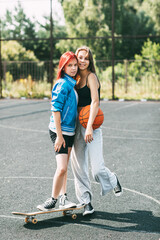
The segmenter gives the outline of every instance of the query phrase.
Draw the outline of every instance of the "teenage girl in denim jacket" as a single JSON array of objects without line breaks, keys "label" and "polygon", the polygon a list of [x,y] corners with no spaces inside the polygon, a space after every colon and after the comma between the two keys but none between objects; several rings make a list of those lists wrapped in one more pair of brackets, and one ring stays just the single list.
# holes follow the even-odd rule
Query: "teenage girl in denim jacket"
[{"label": "teenage girl in denim jacket", "polygon": [[75,132],[75,128],[77,113],[77,97],[76,92],[74,89],[76,82],[75,77],[77,73],[78,67],[77,62],[77,58],[74,53],[70,52],[65,52],[61,57],[59,62],[59,66],[57,76],[57,80],[54,86],[52,91],[52,95],[51,108],[52,114],[50,118],[49,130],[51,139],[53,143],[54,149],[56,155],[57,167],[53,180],[52,193],[51,198],[47,199],[43,204],[37,206],[38,210],[47,211],[54,209],[59,196],[60,194],[59,205],[60,208],[65,208],[74,207],[77,205],[69,201],[67,197],[66,191],[67,175],[67,170],[69,159],[70,154],[73,143]]}]

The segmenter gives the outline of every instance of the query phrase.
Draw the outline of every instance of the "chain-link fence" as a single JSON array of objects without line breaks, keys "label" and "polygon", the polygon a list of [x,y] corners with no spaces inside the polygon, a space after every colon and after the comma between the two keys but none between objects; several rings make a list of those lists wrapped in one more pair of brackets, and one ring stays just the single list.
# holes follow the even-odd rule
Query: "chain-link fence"
[{"label": "chain-link fence", "polygon": [[[122,99],[149,99],[156,100],[160,99],[160,61],[150,60],[120,60],[115,62],[115,98]],[[2,62],[3,72],[3,78],[2,82],[3,90],[3,97],[41,97],[50,97],[50,92],[51,86],[49,82],[49,73],[50,61],[33,62],[29,61],[22,61],[18,62],[14,61]],[[96,60],[96,71],[101,83],[101,98],[112,99],[112,66],[111,61],[107,60]],[[57,78],[55,74],[56,74],[57,62],[54,62],[54,74],[53,79]]]},{"label": "chain-link fence", "polygon": [[[25,37],[7,38],[3,38],[1,23],[1,18],[0,21],[0,98],[5,97],[19,97],[23,96],[30,97],[35,97],[50,96],[51,87],[52,83],[55,78],[55,75],[57,63],[53,62],[55,58],[54,53],[54,41],[64,41],[82,40],[89,42],[94,41],[94,46],[100,45],[97,51],[101,50],[101,41],[105,41],[104,46],[107,46],[107,55],[104,57],[112,60],[97,60],[96,62],[97,74],[101,82],[101,97],[111,99],[149,99],[160,100],[160,70],[159,72],[160,61],[153,60],[116,60],[117,58],[121,58],[121,54],[117,55],[117,46],[119,46],[119,41],[123,42],[124,46],[129,40],[131,48],[127,50],[136,53],[140,51],[134,41],[140,41],[144,42],[144,39],[150,38],[155,39],[160,39],[159,35],[148,34],[144,35],[123,35],[119,34],[118,36],[114,33],[115,27],[115,18],[119,19],[119,15],[115,15],[115,0],[111,0],[111,9],[107,16],[111,19],[107,23],[110,30],[110,35],[94,36],[80,36],[74,37],[70,36],[66,37],[59,37],[54,36],[53,31],[54,29],[52,8],[55,2],[54,0],[49,0],[50,6],[48,9],[48,13],[50,20],[48,37],[44,38],[34,37]],[[50,47],[50,52],[45,59],[48,61],[24,62],[2,62],[2,55],[1,51],[2,49],[1,45],[2,41],[11,41],[13,40],[20,42],[29,41],[35,42],[40,41],[47,41]],[[124,58],[130,58],[126,51]],[[101,59],[103,56],[99,55]]]},{"label": "chain-link fence", "polygon": [[[133,100],[139,99],[160,100],[160,61],[154,60],[116,60],[115,63],[115,99],[135,99]],[[101,81],[102,88],[101,89],[101,97],[106,98],[112,99],[112,70],[111,61],[102,61],[98,60],[97,63],[97,72]]]}]

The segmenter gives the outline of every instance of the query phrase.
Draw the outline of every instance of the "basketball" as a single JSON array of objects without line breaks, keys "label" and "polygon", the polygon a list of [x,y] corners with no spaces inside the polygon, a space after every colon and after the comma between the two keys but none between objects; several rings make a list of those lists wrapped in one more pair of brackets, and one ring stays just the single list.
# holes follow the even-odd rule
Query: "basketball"
[{"label": "basketball", "polygon": [[[83,107],[79,113],[79,120],[81,125],[85,128],[87,127],[88,119],[89,119],[90,109],[90,105],[86,105],[88,106]],[[92,126],[94,130],[100,127],[102,124],[104,120],[104,116],[103,111],[99,108],[97,115],[94,121],[93,126]]]}]

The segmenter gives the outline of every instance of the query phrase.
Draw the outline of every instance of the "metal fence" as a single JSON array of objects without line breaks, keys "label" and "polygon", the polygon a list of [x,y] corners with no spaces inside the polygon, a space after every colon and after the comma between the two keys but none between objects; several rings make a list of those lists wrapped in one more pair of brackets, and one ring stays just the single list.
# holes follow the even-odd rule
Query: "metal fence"
[{"label": "metal fence", "polygon": [[[115,62],[115,99],[145,99],[160,100],[160,61],[152,60],[120,60]],[[24,85],[24,89],[21,94],[15,96],[20,96],[24,95],[27,97],[35,96],[34,97],[50,95],[51,84],[49,83],[50,75],[50,61],[33,62],[21,61],[20,62],[14,61],[8,62],[2,62],[3,74],[2,86],[3,88],[2,92],[4,97],[15,97],[13,92],[18,91],[18,85]],[[111,60],[96,60],[96,71],[101,83],[101,97],[107,99],[112,99],[112,64]],[[42,86],[47,90],[47,94],[43,94],[39,95],[39,93],[29,94],[34,91],[33,86],[42,84],[43,82],[47,84]],[[57,62],[53,63],[54,68],[54,72],[53,79],[56,79]],[[14,86],[16,83],[16,88]]]},{"label": "metal fence", "polygon": [[[160,60],[115,60],[115,64],[114,68],[115,74],[115,90],[114,88],[115,99],[134,99],[132,100],[141,99],[160,100]],[[108,96],[108,98],[112,98],[111,94],[112,90],[112,72],[111,61],[104,61],[99,60],[97,63],[97,70],[99,77],[101,81],[102,88],[101,92],[102,97],[105,98]]]},{"label": "metal fence", "polygon": [[[26,87],[28,78],[30,82],[47,79],[51,86],[54,76],[53,70],[55,67],[53,61],[54,40],[71,40],[75,39],[80,40],[84,39],[91,40],[110,39],[112,44],[111,61],[97,61],[98,72],[101,79],[101,74],[104,75],[101,66],[99,66],[100,62],[104,66],[104,70],[108,66],[112,66],[112,74],[109,74],[109,77],[103,76],[102,80],[102,96],[107,97],[107,96],[112,99],[121,98],[131,98],[135,99],[143,97],[154,99],[159,99],[159,74],[155,76],[147,72],[148,76],[144,76],[145,74],[140,73],[139,75],[132,77],[133,74],[128,70],[128,66],[130,65],[129,61],[123,63],[119,63],[119,67],[115,66],[117,61],[115,59],[115,40],[118,39],[148,39],[146,38],[155,39],[159,39],[160,35],[121,35],[117,36],[115,33],[115,0],[112,0],[111,21],[111,27],[110,25],[111,32],[111,36],[98,36],[64,37],[53,37],[53,27],[52,4],[53,0],[50,0],[50,36],[47,38],[7,38],[3,39],[2,35],[1,18],[0,21],[0,98],[5,97],[8,93],[7,84],[8,78],[10,83],[9,89],[11,86],[11,82],[14,83],[17,79],[21,79],[22,83],[24,80]],[[22,41],[46,41],[50,42],[50,55],[47,62],[24,63],[24,62],[11,63],[11,62],[2,62],[1,45],[2,41],[11,41],[9,40]],[[155,78],[157,83],[153,84],[153,83]],[[132,94],[136,91],[139,94]],[[120,74],[121,70],[123,72]],[[131,86],[136,86],[134,88]],[[142,80],[143,75],[143,81]]]},{"label": "metal fence", "polygon": [[22,79],[26,79],[30,76],[35,81],[43,81],[46,79],[44,78],[49,79],[49,71],[50,61],[42,61],[38,62],[32,61],[6,61],[2,62],[3,75],[3,79],[6,83],[8,79],[7,78],[9,73],[11,80],[14,81]]}]

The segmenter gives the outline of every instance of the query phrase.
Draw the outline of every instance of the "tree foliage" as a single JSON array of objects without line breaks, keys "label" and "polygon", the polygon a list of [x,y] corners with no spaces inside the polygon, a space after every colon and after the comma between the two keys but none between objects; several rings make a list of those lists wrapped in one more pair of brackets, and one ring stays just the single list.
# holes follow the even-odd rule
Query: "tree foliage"
[{"label": "tree foliage", "polygon": [[[39,58],[37,59],[44,60],[49,60],[50,56],[50,41],[48,40],[46,41],[42,40],[38,40],[35,44],[34,42],[34,49],[35,55]],[[50,35],[50,21],[49,17],[46,16],[45,18],[45,22],[42,26],[42,24],[39,24],[39,28],[37,32],[37,38],[48,38],[49,40]],[[58,23],[54,21],[53,32],[53,37],[66,37],[66,33],[65,28],[64,26],[59,26]],[[59,40],[54,40],[53,43],[53,51],[54,59],[59,59],[61,52],[56,48],[56,44],[58,41]]]},{"label": "tree foliage", "polygon": [[[106,16],[104,13],[105,9],[109,9],[110,5],[105,2],[107,1],[98,0],[93,1],[91,0],[86,1],[82,0],[75,1],[67,0],[63,2],[63,7],[66,24],[67,33],[69,37],[86,37],[84,38],[91,37],[105,37],[111,34],[108,24],[106,22]],[[96,55],[97,58],[108,58],[111,51],[110,45],[111,43],[110,39],[84,39],[82,40],[69,40],[66,42],[62,41],[56,46],[62,50],[60,51],[65,51],[68,49],[74,50],[81,45],[88,45],[93,51]]]},{"label": "tree foliage", "polygon": [[[2,37],[5,38],[10,38],[17,39],[21,38],[22,39],[31,38],[35,38],[36,36],[36,24],[26,17],[26,15],[20,3],[18,1],[18,5],[14,8],[13,12],[8,10],[7,10],[5,15],[3,19],[2,20]],[[31,40],[30,42],[23,41],[22,43],[25,48],[27,49],[34,50]]]},{"label": "tree foliage", "polygon": [[[68,36],[77,37],[82,37],[101,36],[103,37],[111,35],[112,25],[112,4],[111,6],[112,1],[98,0],[80,0],[74,1],[70,0],[62,1],[66,23],[67,30]],[[120,1],[115,1],[115,36],[133,35],[146,35],[155,33],[153,25],[153,21],[150,21],[150,17],[146,13],[141,7],[143,0],[122,0]],[[79,46],[85,44],[92,48],[97,59],[111,59],[111,39],[101,39],[92,40],[89,39],[85,40],[79,40],[67,41],[64,45],[64,41],[60,43],[56,46],[63,51],[67,49],[75,50]],[[139,53],[145,39],[137,40],[126,38],[121,39],[115,39],[115,57],[118,59],[133,58],[135,53]]]},{"label": "tree foliage", "polygon": [[[49,60],[50,58],[50,44],[49,40],[43,41],[45,40],[25,40],[26,39],[45,38],[49,38],[50,36],[50,22],[49,16],[44,16],[45,22],[43,25],[39,23],[35,20],[35,21],[29,19],[26,15],[20,3],[20,2],[17,3],[19,4],[15,7],[13,12],[7,10],[5,15],[3,19],[2,20],[2,37],[4,38],[15,39],[25,39],[23,40],[25,41],[20,41],[20,44],[28,50],[29,50],[33,51],[36,56],[39,60]],[[53,36],[56,37],[64,37],[66,36],[65,31],[65,27],[63,26],[59,26],[57,22],[55,20],[54,22],[54,27]],[[59,58],[60,53],[58,49],[55,48],[56,41],[53,42],[54,48],[54,59]]]},{"label": "tree foliage", "polygon": [[7,42],[3,42],[2,45],[2,60],[7,61],[36,61],[38,60],[34,54],[35,53],[30,50],[27,50],[20,44],[16,41],[9,41]]},{"label": "tree foliage", "polygon": [[[61,26],[54,20],[53,37],[58,37],[83,38],[85,39],[54,40],[53,47],[54,59],[58,59],[63,52],[69,50],[74,51],[81,45],[87,45],[91,48],[96,59],[111,59],[112,53],[111,35],[112,27],[112,0],[64,0],[66,1],[61,0],[64,12],[66,26]],[[129,36],[155,34],[159,33],[160,29],[160,4],[159,0],[115,0],[115,36]],[[34,20],[30,20],[26,15],[19,1],[13,12],[7,10],[2,22],[2,38],[18,38],[25,39],[46,38],[50,38],[50,21],[49,16],[45,16],[45,22],[43,25]],[[140,54],[142,47],[147,38],[133,39],[135,38],[115,38],[115,59],[130,59],[134,58],[135,54]],[[26,41],[27,40],[18,42],[27,50],[31,50],[39,60],[50,60],[50,44],[49,40],[45,41],[46,40]],[[94,39],[95,35],[97,37],[103,37],[98,39]]]},{"label": "tree foliage", "polygon": [[[135,54],[134,59],[135,57],[135,61],[128,62],[128,60],[124,61],[124,63],[119,63],[115,65],[116,81],[123,81],[125,80],[125,76],[126,66],[127,68],[127,74],[130,82],[134,81],[139,82],[143,79],[145,82],[149,77],[151,81],[156,82],[154,81],[159,81],[160,67],[160,44],[156,43],[153,43],[149,38],[144,44],[142,47],[140,54]],[[105,82],[105,79],[112,79],[112,69],[113,68],[109,67],[104,70],[100,76],[100,79]]]},{"label": "tree foliage", "polygon": [[141,7],[144,11],[146,15],[150,17],[150,21],[154,24],[154,28],[157,33],[159,34],[160,32],[160,1],[158,0],[144,0],[142,3]]}]

